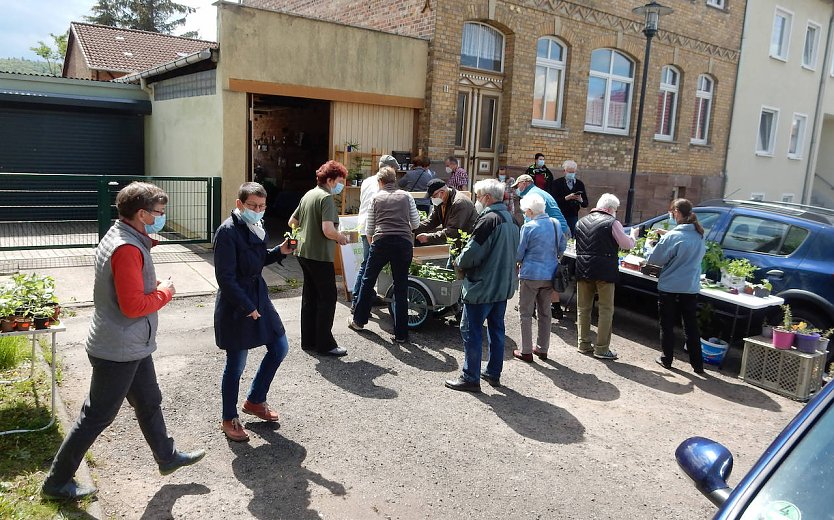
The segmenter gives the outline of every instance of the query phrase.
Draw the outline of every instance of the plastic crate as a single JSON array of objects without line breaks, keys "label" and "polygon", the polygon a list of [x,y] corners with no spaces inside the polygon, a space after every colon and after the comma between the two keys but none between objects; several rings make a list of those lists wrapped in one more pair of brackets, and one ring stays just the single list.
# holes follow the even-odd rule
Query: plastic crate
[{"label": "plastic crate", "polygon": [[807,354],[794,350],[782,350],[774,348],[766,337],[744,338],[744,349],[741,366],[740,378],[746,382],[796,400],[805,401],[821,388],[826,355],[822,353]]}]

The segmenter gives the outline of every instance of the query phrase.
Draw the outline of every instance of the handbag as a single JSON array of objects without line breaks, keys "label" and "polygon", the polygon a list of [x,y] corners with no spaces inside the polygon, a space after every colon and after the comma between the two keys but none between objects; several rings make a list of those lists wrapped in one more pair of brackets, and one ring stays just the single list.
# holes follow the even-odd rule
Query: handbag
[{"label": "handbag", "polygon": [[[557,267],[552,278],[552,284],[555,291],[561,293],[566,291],[569,285],[569,277],[567,268],[557,259]],[[558,231],[555,222],[551,219],[553,224],[557,247],[558,247]]]}]

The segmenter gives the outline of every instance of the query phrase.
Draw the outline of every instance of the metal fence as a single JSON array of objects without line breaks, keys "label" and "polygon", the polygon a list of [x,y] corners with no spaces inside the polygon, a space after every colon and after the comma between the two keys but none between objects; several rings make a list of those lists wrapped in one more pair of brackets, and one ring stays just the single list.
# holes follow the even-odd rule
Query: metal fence
[{"label": "metal fence", "polygon": [[4,173],[0,175],[0,251],[19,250],[95,247],[117,217],[115,198],[118,191],[131,182],[139,180],[153,183],[165,190],[170,198],[166,210],[166,226],[155,238],[161,243],[182,244],[211,242],[215,230],[220,222],[221,179],[217,177],[152,177],[69,174],[44,174]]}]

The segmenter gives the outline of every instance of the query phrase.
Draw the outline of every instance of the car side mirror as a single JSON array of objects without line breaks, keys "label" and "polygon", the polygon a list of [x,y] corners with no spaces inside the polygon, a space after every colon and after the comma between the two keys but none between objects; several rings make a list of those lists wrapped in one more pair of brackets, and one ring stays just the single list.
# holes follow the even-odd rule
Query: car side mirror
[{"label": "car side mirror", "polygon": [[719,443],[703,437],[692,437],[681,443],[675,451],[675,457],[678,464],[684,472],[695,484],[696,488],[710,500],[715,506],[721,506],[728,498],[732,490],[727,483],[733,467],[733,457],[729,450]]}]

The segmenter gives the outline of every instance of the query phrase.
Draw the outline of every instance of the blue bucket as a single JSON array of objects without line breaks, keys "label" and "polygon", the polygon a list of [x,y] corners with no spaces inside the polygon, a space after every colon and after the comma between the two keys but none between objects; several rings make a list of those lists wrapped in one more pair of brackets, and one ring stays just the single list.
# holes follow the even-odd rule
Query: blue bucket
[{"label": "blue bucket", "polygon": [[724,358],[729,347],[728,343],[718,338],[713,337],[708,340],[702,338],[700,339],[703,359],[704,363],[715,365],[720,365]]}]

